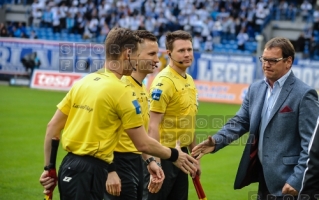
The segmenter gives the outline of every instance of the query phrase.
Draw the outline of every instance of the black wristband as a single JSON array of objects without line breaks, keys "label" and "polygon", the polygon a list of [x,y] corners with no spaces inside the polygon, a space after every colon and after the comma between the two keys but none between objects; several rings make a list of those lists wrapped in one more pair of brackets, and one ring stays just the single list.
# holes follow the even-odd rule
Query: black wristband
[{"label": "black wristband", "polygon": [[174,162],[178,159],[179,155],[179,154],[178,150],[174,148],[170,148],[171,152],[171,154],[170,158],[166,159],[172,162]]},{"label": "black wristband", "polygon": [[114,162],[113,161],[110,165],[109,163],[108,169],[108,173],[115,171],[116,171],[116,167]]}]

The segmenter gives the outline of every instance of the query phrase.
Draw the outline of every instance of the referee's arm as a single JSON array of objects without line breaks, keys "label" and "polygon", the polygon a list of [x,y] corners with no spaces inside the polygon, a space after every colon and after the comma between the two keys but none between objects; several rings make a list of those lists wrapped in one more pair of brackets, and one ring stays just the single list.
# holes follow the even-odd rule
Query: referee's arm
[{"label": "referee's arm", "polygon": [[[150,120],[148,129],[148,133],[151,138],[153,138],[159,142],[160,141],[159,126],[162,120],[163,120],[164,114],[162,113],[150,111]],[[143,155],[143,159],[145,160],[152,156],[144,154]],[[156,158],[156,160],[159,164],[160,163],[160,159],[158,158]]]}]

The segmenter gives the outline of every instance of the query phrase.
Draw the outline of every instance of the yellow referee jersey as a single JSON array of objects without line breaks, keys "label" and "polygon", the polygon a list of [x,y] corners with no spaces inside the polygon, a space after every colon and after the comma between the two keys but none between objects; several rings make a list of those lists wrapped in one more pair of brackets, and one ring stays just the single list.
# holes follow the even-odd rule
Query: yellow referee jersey
[{"label": "yellow referee jersey", "polygon": [[118,142],[120,135],[119,131],[121,127],[128,129],[141,126],[143,122],[141,114],[141,108],[135,96],[133,96],[130,85],[126,85],[108,70],[102,72],[94,73],[88,75],[76,83],[74,85],[61,102],[57,106],[64,114],[69,115],[62,135],[62,146],[67,151],[79,155],[90,155],[96,157],[109,163],[113,160],[113,152]]},{"label": "yellow referee jersey", "polygon": [[[141,85],[137,82],[130,76],[123,76],[122,79],[123,82],[128,85],[131,85],[132,89],[132,93],[134,97],[136,97],[141,107],[141,112],[144,124],[147,133],[149,121],[149,102],[147,90],[146,91],[145,85]],[[120,132],[122,133],[120,137],[120,138],[119,142],[114,151],[119,152],[131,152],[139,154],[142,152],[138,152],[135,146],[123,128],[121,128]]]},{"label": "yellow referee jersey", "polygon": [[179,138],[181,147],[185,147],[192,143],[195,131],[195,126],[198,102],[197,99],[197,92],[195,84],[191,76],[187,74],[185,79],[169,66],[167,66],[156,76],[151,85],[150,92],[151,97],[150,106],[150,111],[164,113],[164,117],[160,125],[160,143],[165,146],[170,147],[175,147],[177,139]]}]

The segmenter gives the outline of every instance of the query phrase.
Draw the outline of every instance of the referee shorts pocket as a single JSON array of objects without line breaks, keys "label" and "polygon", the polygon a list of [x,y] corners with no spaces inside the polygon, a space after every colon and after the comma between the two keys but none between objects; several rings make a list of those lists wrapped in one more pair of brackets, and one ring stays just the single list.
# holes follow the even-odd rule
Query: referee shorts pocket
[{"label": "referee shorts pocket", "polygon": [[72,200],[70,199],[83,200],[87,200],[91,199],[92,186],[93,174],[92,174],[88,172],[78,172],[75,170],[70,169],[66,169],[61,171],[59,182],[59,188],[61,195],[61,199],[65,199]]}]

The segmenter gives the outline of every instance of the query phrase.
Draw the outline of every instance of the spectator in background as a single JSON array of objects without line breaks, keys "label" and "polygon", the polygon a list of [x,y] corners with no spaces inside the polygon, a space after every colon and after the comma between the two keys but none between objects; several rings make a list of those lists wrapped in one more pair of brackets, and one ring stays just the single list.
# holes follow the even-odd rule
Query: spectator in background
[{"label": "spectator in background", "polygon": [[68,33],[74,33],[75,20],[71,13],[67,12],[66,23],[66,28]]},{"label": "spectator in background", "polygon": [[9,37],[9,34],[6,28],[4,28],[0,30],[0,37]]},{"label": "spectator in background", "polygon": [[90,27],[90,21],[85,21],[85,23],[83,35],[83,39],[91,39],[93,35],[91,31],[90,30],[89,25]]},{"label": "spectator in background", "polygon": [[60,28],[62,29],[66,28],[66,20],[68,9],[68,8],[63,0],[62,2],[59,8],[58,8],[60,12]]},{"label": "spectator in background", "polygon": [[42,23],[41,21],[43,27],[47,27],[51,28],[52,26],[53,15],[51,11],[51,8],[50,7],[46,7],[43,13],[42,19]]},{"label": "spectator in background", "polygon": [[312,6],[311,2],[310,4],[308,0],[304,0],[304,1],[301,5],[300,7],[301,13],[302,16],[304,21],[309,22],[311,21],[312,15],[311,17],[312,13]]},{"label": "spectator in background", "polygon": [[78,6],[77,8],[78,4],[78,1],[77,0],[73,0],[72,3],[71,7],[68,9],[68,11],[70,14],[71,18],[75,18],[76,15],[78,11]]},{"label": "spectator in background", "polygon": [[35,27],[40,27],[40,25],[42,18],[42,12],[40,8],[36,8],[32,13],[31,15],[32,17],[31,16],[32,20],[32,25]]},{"label": "spectator in background", "polygon": [[153,33],[155,30],[156,22],[155,18],[154,18],[150,16],[148,16],[147,18],[146,16],[145,22],[145,26],[146,30]]},{"label": "spectator in background", "polygon": [[61,31],[60,22],[60,10],[56,8],[55,8],[53,13],[52,20],[53,32],[55,33],[59,32],[58,33]]},{"label": "spectator in background", "polygon": [[32,77],[34,70],[34,69],[38,69],[40,67],[41,63],[41,62],[38,56],[37,57],[37,52],[31,52],[33,53],[27,54],[21,59],[21,63],[22,63],[26,70],[26,72],[29,72],[30,74],[30,78]]},{"label": "spectator in background", "polygon": [[305,51],[306,39],[304,36],[304,33],[300,33],[300,34],[296,42],[296,52],[300,52],[303,53]]},{"label": "spectator in background", "polygon": [[13,36],[19,38],[20,37],[22,32],[21,31],[20,29],[15,26],[13,26],[12,30]]},{"label": "spectator in background", "polygon": [[279,4],[276,9],[276,20],[282,20],[283,18],[286,14],[288,8],[288,4],[285,0],[281,0]]},{"label": "spectator in background", "polygon": [[[71,26],[66,24],[66,19],[68,11],[71,15],[69,19],[74,18],[74,33],[79,34],[83,34],[86,21],[91,21],[90,29],[93,38],[97,38],[104,25],[104,19],[110,29],[116,26],[128,28],[132,30],[142,29],[146,29],[152,32],[159,38],[167,31],[182,30],[189,32],[193,37],[197,33],[201,33],[202,40],[199,45],[203,47],[207,37],[212,36],[213,41],[217,43],[221,37],[235,40],[241,28],[246,28],[249,36],[252,40],[255,40],[255,32],[256,15],[256,10],[261,10],[266,11],[274,5],[271,0],[267,1],[246,0],[242,1],[237,0],[227,1],[205,1],[199,0],[173,1],[161,0],[157,1],[149,0],[122,0],[118,1],[110,0],[39,0],[34,0],[32,7],[32,16],[34,19],[36,15],[40,15],[41,22],[41,26],[51,27],[54,19],[54,32],[70,32]],[[97,27],[92,31],[92,19],[95,17],[99,22]],[[35,18],[34,25],[38,26]],[[79,11],[82,16],[77,16]],[[264,23],[263,19],[260,23]],[[57,14],[59,9],[60,14]]]},{"label": "spectator in background", "polygon": [[21,38],[25,38],[23,39],[29,38],[28,35],[27,35],[23,32],[21,32],[20,37]]},{"label": "spectator in background", "polygon": [[35,31],[33,29],[30,33],[29,38],[32,39],[38,39],[38,37]]},{"label": "spectator in background", "polygon": [[297,9],[294,3],[290,3],[288,8],[286,12],[286,19],[291,20],[293,22],[294,22],[297,14]]},{"label": "spectator in background", "polygon": [[101,27],[100,35],[103,36],[104,39],[103,40],[104,42],[105,37],[106,37],[110,30],[110,29],[107,23],[106,22],[105,20],[104,23],[104,24],[102,28]]},{"label": "spectator in background", "polygon": [[83,35],[82,34],[84,33],[84,29],[86,22],[84,19],[83,14],[80,12],[79,11],[76,15],[75,19],[75,23],[74,27],[75,33]]},{"label": "spectator in background", "polygon": [[211,35],[210,37],[209,35],[204,43],[204,51],[210,52],[213,51],[213,43]]},{"label": "spectator in background", "polygon": [[314,59],[315,56],[319,54],[319,46],[318,39],[313,36],[311,36],[308,43],[306,44],[308,44],[307,47],[308,45],[309,55],[310,59]]},{"label": "spectator in background", "polygon": [[255,26],[255,32],[261,33],[263,27],[264,21],[266,17],[269,13],[267,12],[269,12],[267,8],[259,8],[256,10],[256,14],[255,17],[256,15]]},{"label": "spectator in background", "polygon": [[92,35],[92,37],[98,37],[99,35],[100,28],[99,25],[99,19],[98,21],[96,10],[94,10],[90,18],[88,19],[89,23],[89,27],[88,27],[90,32]]},{"label": "spectator in background", "polygon": [[119,26],[123,28],[129,28],[130,26],[130,21],[129,17],[125,14],[122,14],[120,17],[119,21],[118,22]]},{"label": "spectator in background", "polygon": [[244,51],[245,49],[245,44],[249,39],[249,37],[247,33],[246,33],[244,28],[242,28],[237,36],[237,41],[238,49]]},{"label": "spectator in background", "polygon": [[319,31],[319,7],[316,7],[318,8],[314,11],[313,16],[313,29]]},{"label": "spectator in background", "polygon": [[135,16],[134,14],[132,18],[131,16],[130,23],[130,29],[133,30],[138,30],[138,28],[140,24],[141,18],[143,18],[139,15],[135,14]]},{"label": "spectator in background", "polygon": [[199,51],[201,50],[201,46],[202,38],[200,33],[196,33],[194,37],[193,38],[193,42],[192,40],[193,44],[193,50],[195,51]]}]

